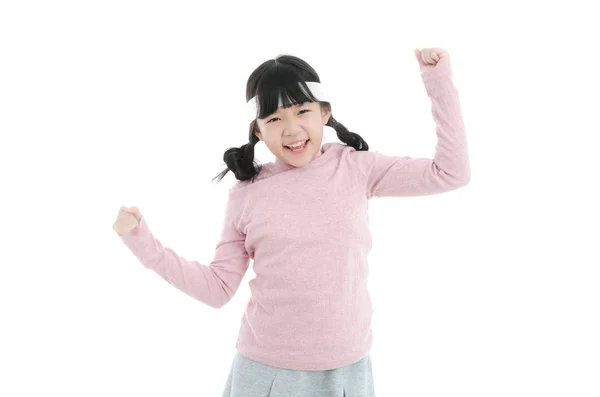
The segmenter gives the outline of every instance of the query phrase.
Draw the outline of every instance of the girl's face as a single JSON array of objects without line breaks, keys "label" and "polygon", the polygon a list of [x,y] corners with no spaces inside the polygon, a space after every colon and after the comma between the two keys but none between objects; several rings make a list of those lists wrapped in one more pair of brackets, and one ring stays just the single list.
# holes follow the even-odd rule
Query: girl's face
[{"label": "girl's face", "polygon": [[[257,137],[264,142],[271,152],[278,158],[286,163],[297,167],[301,167],[307,164],[319,155],[323,138],[323,125],[327,124],[331,112],[321,108],[320,102],[305,102],[305,103],[287,108],[279,107],[276,112],[264,118],[256,120],[259,131],[255,132]],[[288,146],[299,142],[302,145],[298,148],[292,148]]]}]

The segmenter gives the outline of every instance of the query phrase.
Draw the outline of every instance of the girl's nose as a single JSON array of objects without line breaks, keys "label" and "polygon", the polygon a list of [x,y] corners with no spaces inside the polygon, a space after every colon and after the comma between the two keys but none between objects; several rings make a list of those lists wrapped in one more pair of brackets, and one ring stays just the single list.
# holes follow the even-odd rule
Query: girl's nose
[{"label": "girl's nose", "polygon": [[287,135],[292,135],[296,133],[300,130],[300,119],[294,116],[291,116],[286,118],[284,126],[284,134]]}]

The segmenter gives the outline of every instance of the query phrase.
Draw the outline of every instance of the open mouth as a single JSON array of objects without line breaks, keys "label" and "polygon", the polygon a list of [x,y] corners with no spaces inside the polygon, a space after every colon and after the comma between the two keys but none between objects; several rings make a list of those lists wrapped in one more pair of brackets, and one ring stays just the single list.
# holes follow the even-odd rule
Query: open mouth
[{"label": "open mouth", "polygon": [[309,141],[309,139],[308,139],[299,145],[295,145],[291,147],[289,146],[284,145],[284,147],[292,153],[303,153],[306,148]]}]

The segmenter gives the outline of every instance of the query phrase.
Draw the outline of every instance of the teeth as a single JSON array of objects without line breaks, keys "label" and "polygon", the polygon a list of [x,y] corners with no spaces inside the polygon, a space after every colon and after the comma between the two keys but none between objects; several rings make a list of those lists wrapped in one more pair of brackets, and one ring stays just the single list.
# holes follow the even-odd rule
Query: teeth
[{"label": "teeth", "polygon": [[292,145],[288,145],[288,147],[293,148],[295,148],[303,146],[306,141],[305,141]]}]

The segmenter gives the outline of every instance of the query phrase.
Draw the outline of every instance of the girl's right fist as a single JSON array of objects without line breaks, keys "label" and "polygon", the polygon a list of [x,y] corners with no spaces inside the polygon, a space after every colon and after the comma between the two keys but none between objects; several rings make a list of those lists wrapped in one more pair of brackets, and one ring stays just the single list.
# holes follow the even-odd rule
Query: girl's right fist
[{"label": "girl's right fist", "polygon": [[141,220],[141,216],[140,212],[137,207],[133,207],[129,208],[125,207],[121,207],[118,214],[117,218],[113,225],[113,228],[120,237],[127,234],[138,226]]}]

